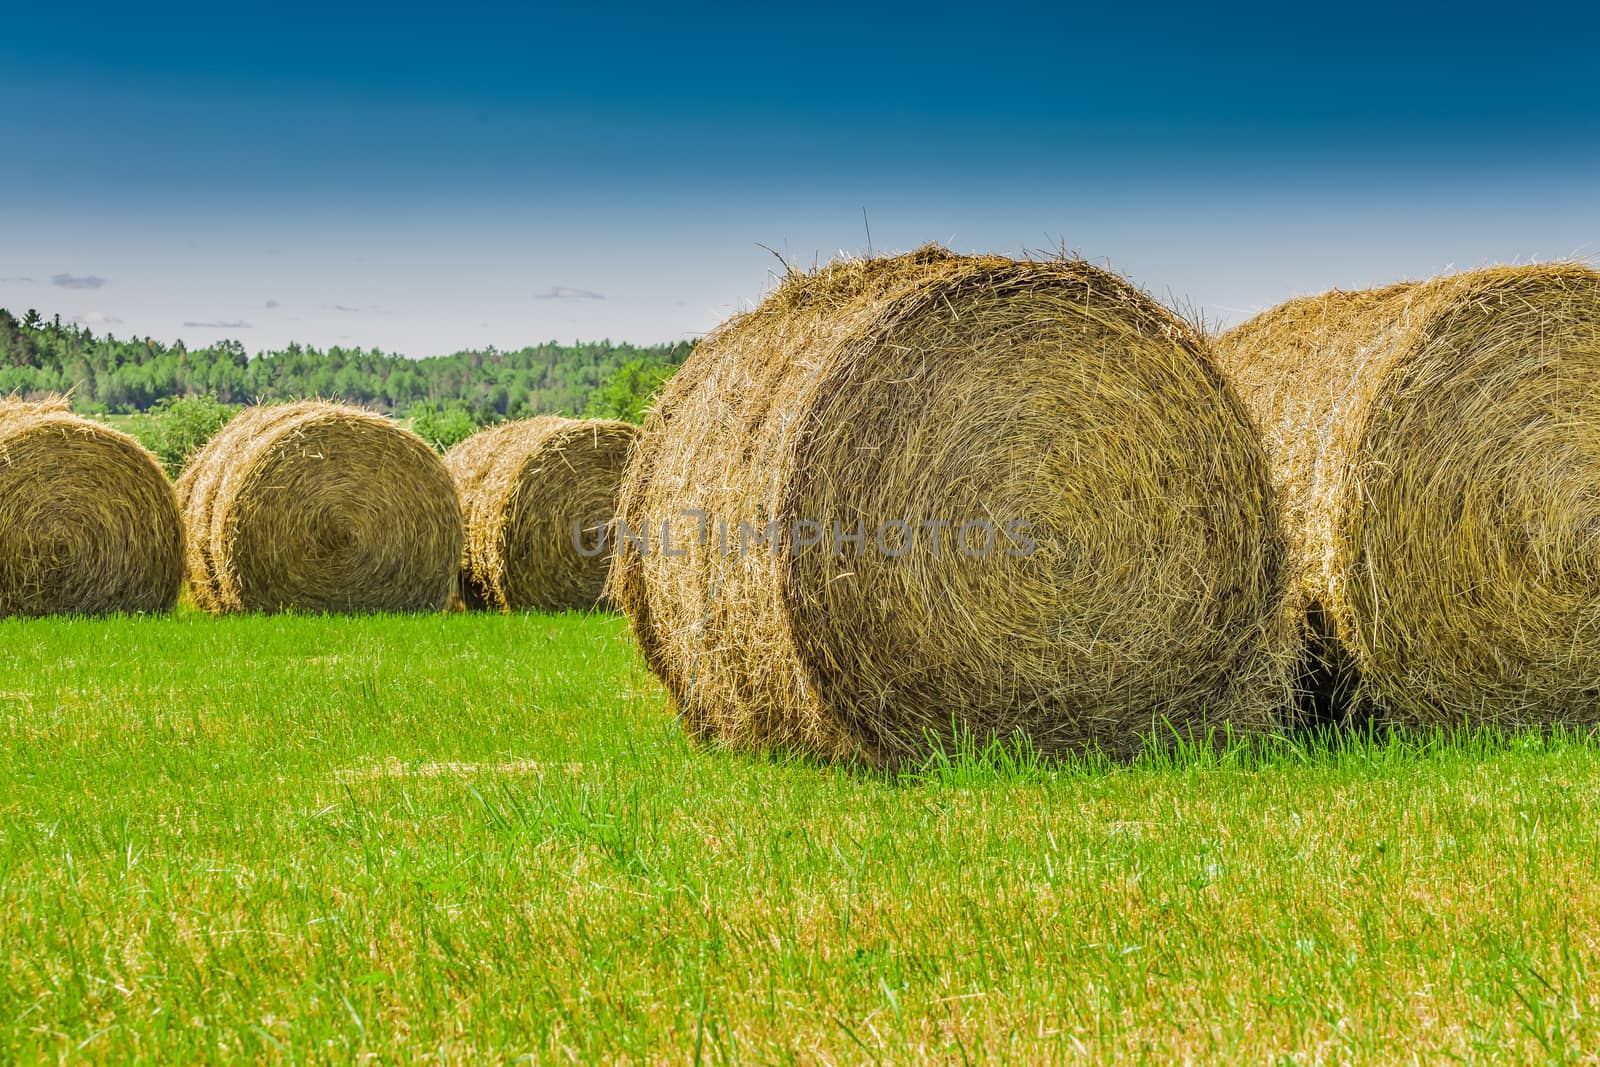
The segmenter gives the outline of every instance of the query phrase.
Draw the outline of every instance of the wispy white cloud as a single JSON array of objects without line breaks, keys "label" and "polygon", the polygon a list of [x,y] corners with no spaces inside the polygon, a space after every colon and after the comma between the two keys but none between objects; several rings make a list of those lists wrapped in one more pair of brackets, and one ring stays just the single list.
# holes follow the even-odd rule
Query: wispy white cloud
[{"label": "wispy white cloud", "polygon": [[213,320],[207,321],[187,320],[182,323],[185,328],[230,330],[235,329],[247,329],[252,328],[252,324],[246,321],[238,320]]},{"label": "wispy white cloud", "polygon": [[95,275],[76,275],[69,273],[61,273],[51,276],[51,284],[61,288],[81,290],[97,290],[108,284],[108,279]]},{"label": "wispy white cloud", "polygon": [[265,303],[264,307],[269,310],[281,308],[281,305],[279,301],[275,299],[268,299]]},{"label": "wispy white cloud", "polygon": [[546,292],[534,294],[534,299],[547,300],[606,300],[605,294],[595,291],[565,286],[553,286]]},{"label": "wispy white cloud", "polygon": [[24,286],[38,285],[36,278],[24,276],[14,276],[12,277],[0,277],[0,284],[4,284]]},{"label": "wispy white cloud", "polygon": [[394,314],[386,306],[375,304],[365,305],[360,307],[336,303],[322,305],[323,310],[347,314],[374,314],[387,316]]},{"label": "wispy white cloud", "polygon": [[123,320],[100,311],[91,311],[74,316],[71,321],[77,324],[87,326],[109,326],[122,324]]}]

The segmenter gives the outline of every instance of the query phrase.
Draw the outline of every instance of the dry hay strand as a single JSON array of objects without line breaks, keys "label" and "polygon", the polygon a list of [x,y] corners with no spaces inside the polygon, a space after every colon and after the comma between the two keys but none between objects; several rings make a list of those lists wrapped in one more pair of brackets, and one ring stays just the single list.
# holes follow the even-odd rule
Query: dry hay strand
[{"label": "dry hay strand", "polygon": [[212,508],[217,486],[227,466],[226,459],[237,451],[240,443],[248,441],[284,408],[262,405],[244,408],[202,446],[180,473],[176,486],[187,532],[185,567],[191,598],[198,608],[214,613],[224,610],[212,554]]},{"label": "dry hay strand", "polygon": [[175,604],[183,577],[182,529],[172,484],[153,455],[130,436],[71,413],[63,399],[32,402],[11,398],[0,399],[0,615],[98,614],[169,611]]},{"label": "dry hay strand", "polygon": [[[893,767],[954,739],[1023,738],[1047,755],[1091,748],[1126,754],[1147,738],[1202,737],[1228,725],[1242,732],[1270,726],[1289,691],[1282,618],[1282,562],[1264,452],[1196,332],[1119,277],[1080,261],[1021,262],[927,248],[899,257],[840,261],[807,276],[791,275],[762,305],[715,330],[670,382],[635,448],[620,497],[612,590],[691,733],[729,747],[793,751]],[[771,529],[775,550],[738,551],[738,522]],[[963,523],[988,521],[999,535],[986,553],[982,526],[962,535]],[[1034,552],[1010,531],[1020,521]]]},{"label": "dry hay strand", "polygon": [[198,607],[213,613],[248,611],[361,612],[443,610],[452,596],[462,545],[461,512],[452,481],[440,458],[424,441],[387,418],[362,409],[317,401],[246,408],[213,437],[184,470],[178,485],[190,547],[187,558],[191,594]]},{"label": "dry hay strand", "polygon": [[1305,619],[1308,678],[1321,678],[1323,714],[1370,714],[1385,724],[1407,726],[1595,724],[1600,717],[1600,274],[1580,263],[1482,269],[1426,282],[1298,299],[1260,315],[1218,339],[1219,355],[1262,428],[1283,504],[1292,560],[1292,609]]},{"label": "dry hay strand", "polygon": [[620,480],[638,427],[620,421],[546,416],[503,424],[480,432],[451,448],[445,460],[459,490],[466,530],[461,589],[466,606],[505,611],[533,608],[554,611],[592,608],[600,601],[610,565],[604,537],[613,516]]}]

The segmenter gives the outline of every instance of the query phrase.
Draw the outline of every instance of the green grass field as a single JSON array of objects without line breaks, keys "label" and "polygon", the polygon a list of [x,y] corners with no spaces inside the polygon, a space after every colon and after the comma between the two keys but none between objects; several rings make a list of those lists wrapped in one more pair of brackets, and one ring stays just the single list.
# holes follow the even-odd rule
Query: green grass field
[{"label": "green grass field", "polygon": [[0,1060],[177,1063],[205,1059],[531,1061],[618,1059],[745,1062],[1171,1059],[1319,1061],[1580,1060],[1600,1049],[1599,748],[1577,739],[1482,739],[1185,753],[1116,767],[958,757],[901,780],[696,749],[680,733],[614,617],[206,618],[0,623]]}]

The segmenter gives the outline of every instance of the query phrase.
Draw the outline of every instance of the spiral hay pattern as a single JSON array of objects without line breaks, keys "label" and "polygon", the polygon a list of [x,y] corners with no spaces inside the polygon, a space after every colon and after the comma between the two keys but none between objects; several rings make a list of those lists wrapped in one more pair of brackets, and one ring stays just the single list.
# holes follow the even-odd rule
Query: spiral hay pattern
[{"label": "spiral hay pattern", "polygon": [[611,552],[605,543],[629,449],[639,431],[627,422],[547,416],[503,424],[477,433],[453,448],[445,458],[461,497],[466,530],[461,589],[467,606],[506,611],[534,608],[553,611],[590,609],[599,602],[606,582]]},{"label": "spiral hay pattern", "polygon": [[31,402],[0,398],[0,616],[168,611],[175,605],[182,579],[182,531],[172,486],[156,459],[130,436],[70,413],[64,401]]},{"label": "spiral hay pattern", "polygon": [[453,484],[440,458],[418,437],[386,418],[358,408],[309,401],[246,409],[208,442],[180,477],[178,485],[189,542],[188,571],[195,604],[212,613],[248,611],[362,612],[443,610],[454,590],[462,543],[461,513]]},{"label": "spiral hay pattern", "polygon": [[[1281,624],[1282,562],[1265,461],[1245,414],[1192,330],[1118,277],[1082,262],[968,258],[930,247],[902,257],[844,261],[786,281],[757,310],[731,320],[702,342],[668,386],[634,453],[621,495],[613,586],[652,667],[664,680],[691,732],[730,747],[797,751],[891,766],[925,755],[932,740],[1024,736],[1046,754],[1092,747],[1126,753],[1144,737],[1201,736],[1227,723],[1243,731],[1269,725],[1288,688]],[[722,531],[742,521],[775,526],[775,551],[737,552]],[[860,547],[842,537],[806,548],[815,531],[800,520],[871,532]],[[986,554],[960,528],[984,520],[1003,534]],[[1019,519],[1036,549],[1005,533]],[[648,551],[625,542],[649,530]]]},{"label": "spiral hay pattern", "polygon": [[1219,354],[1266,434],[1294,556],[1293,609],[1305,617],[1308,659],[1346,699],[1340,713],[1372,713],[1382,722],[1405,726],[1593,724],[1600,721],[1600,274],[1578,263],[1478,270],[1428,282],[1300,299],[1263,314],[1219,338]]}]

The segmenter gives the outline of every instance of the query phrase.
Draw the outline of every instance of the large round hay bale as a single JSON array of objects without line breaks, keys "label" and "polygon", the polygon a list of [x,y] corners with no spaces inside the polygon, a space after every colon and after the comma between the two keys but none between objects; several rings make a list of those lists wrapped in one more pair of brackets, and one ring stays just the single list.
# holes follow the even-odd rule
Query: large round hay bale
[{"label": "large round hay bale", "polygon": [[667,387],[634,452],[619,504],[613,590],[691,732],[729,746],[794,750],[895,766],[955,737],[1010,739],[1020,732],[1041,752],[1133,750],[1144,737],[1200,737],[1230,725],[1243,731],[1270,724],[1288,689],[1279,625],[1281,564],[1264,454],[1196,333],[1120,278],[1082,262],[963,257],[932,247],[901,257],[845,261],[786,281],[760,307],[725,324],[702,342]]},{"label": "large round hay bale", "polygon": [[552,611],[593,608],[599,601],[605,586],[611,553],[605,542],[622,475],[638,427],[620,421],[547,416],[503,424],[477,433],[454,447],[445,458],[461,497],[466,534],[461,587],[466,605],[504,611],[534,608]]},{"label": "large round hay bale", "polygon": [[214,613],[223,611],[212,553],[212,509],[218,483],[227,466],[227,457],[234,455],[240,442],[248,441],[256,431],[285,411],[283,406],[260,405],[244,408],[206,442],[185,466],[177,480],[176,487],[185,526],[186,573],[191,599],[201,609]]},{"label": "large round hay bale", "polygon": [[90,614],[170,611],[181,586],[183,562],[182,532],[173,487],[154,456],[128,435],[70,413],[63,401],[37,403],[0,399],[0,615]]},{"label": "large round hay bale", "polygon": [[385,417],[358,408],[310,401],[246,409],[209,441],[184,471],[178,484],[189,541],[188,571],[195,604],[211,612],[261,611],[356,612],[441,610],[449,605],[463,542],[461,512],[453,484],[440,458],[421,439]]},{"label": "large round hay bale", "polygon": [[1581,264],[1483,269],[1423,283],[1298,299],[1259,316],[1219,338],[1219,354],[1263,429],[1281,494],[1294,563],[1296,608],[1306,619],[1309,673],[1340,696],[1335,714],[1372,713],[1382,722],[1407,725],[1600,723],[1600,274]]}]

